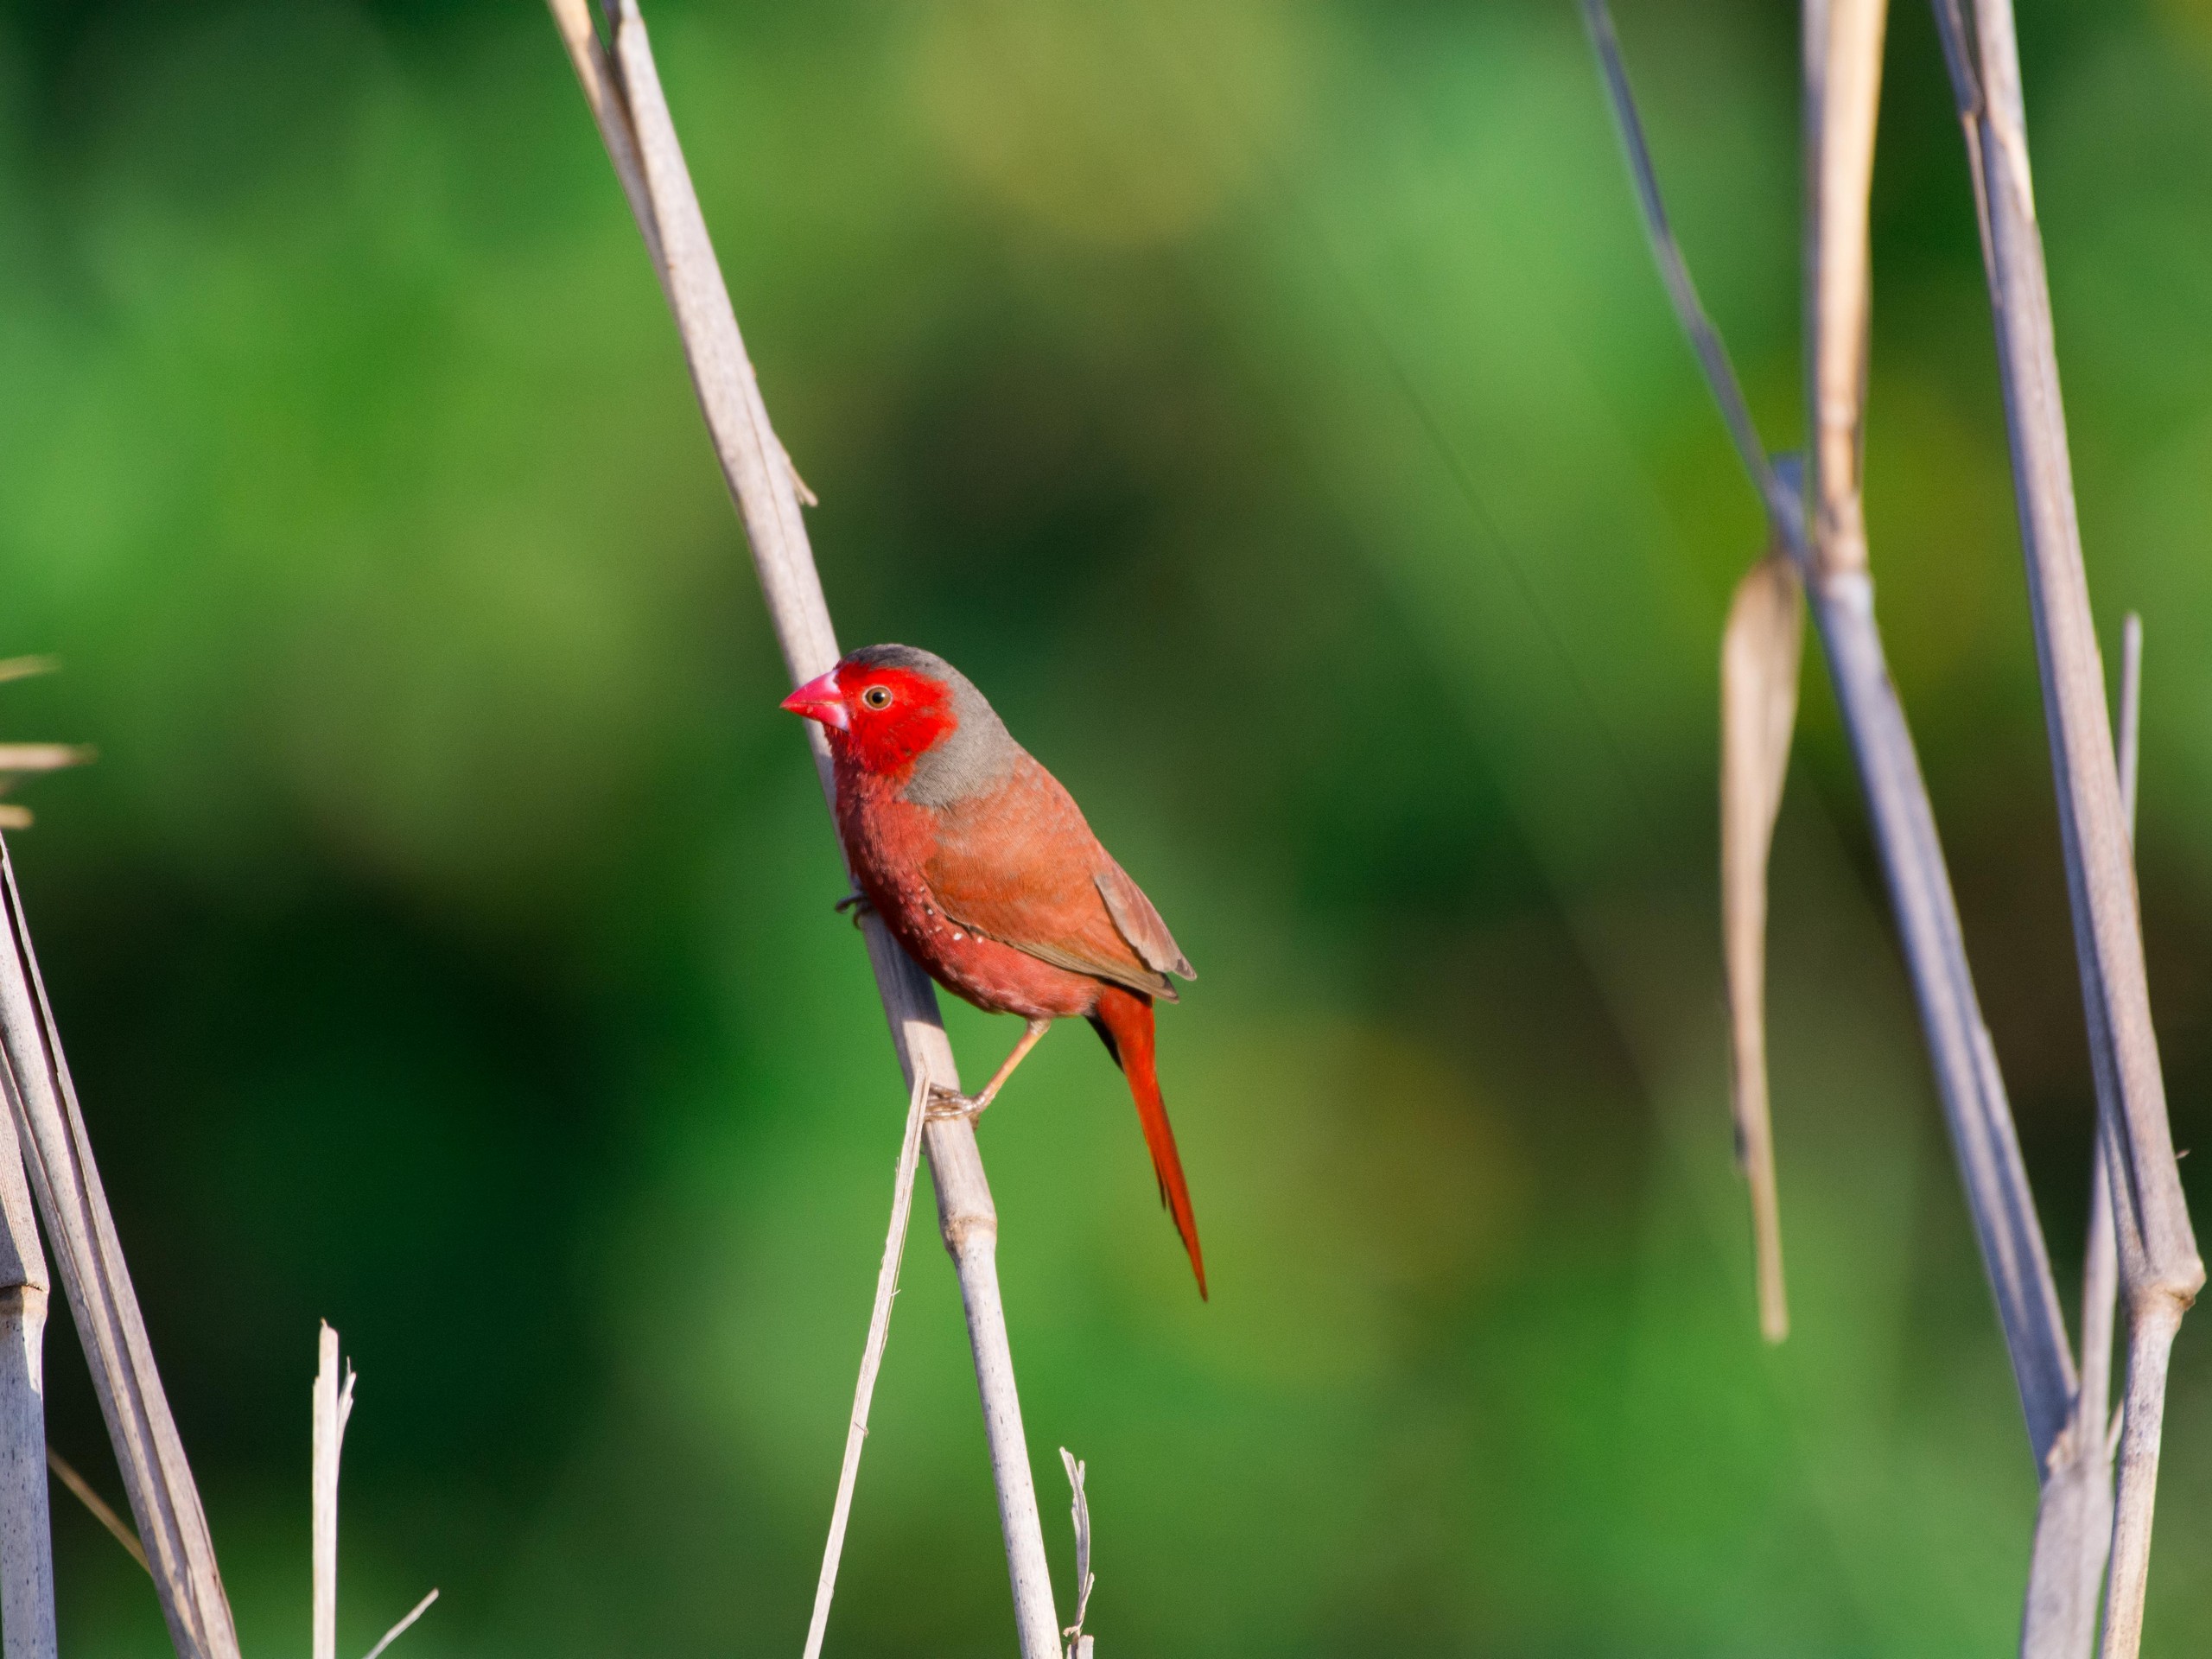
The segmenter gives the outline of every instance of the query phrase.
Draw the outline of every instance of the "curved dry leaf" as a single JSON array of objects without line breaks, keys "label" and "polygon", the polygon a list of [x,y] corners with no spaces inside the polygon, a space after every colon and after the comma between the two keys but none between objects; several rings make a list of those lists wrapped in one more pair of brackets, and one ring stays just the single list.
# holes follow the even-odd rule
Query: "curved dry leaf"
[{"label": "curved dry leaf", "polygon": [[1726,976],[1732,1029],[1732,1096],[1738,1157],[1751,1192],[1761,1330],[1769,1341],[1781,1341],[1789,1330],[1767,1077],[1764,1004],[1767,869],[1772,832],[1780,804],[1796,708],[1802,632],[1800,581],[1789,560],[1775,551],[1753,566],[1736,588],[1722,650],[1721,884]]}]

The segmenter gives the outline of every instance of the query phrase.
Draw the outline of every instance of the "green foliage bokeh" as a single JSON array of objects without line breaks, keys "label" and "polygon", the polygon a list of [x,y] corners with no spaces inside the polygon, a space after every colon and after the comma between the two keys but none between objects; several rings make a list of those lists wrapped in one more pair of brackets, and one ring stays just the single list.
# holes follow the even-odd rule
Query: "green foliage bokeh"
[{"label": "green foliage bokeh", "polygon": [[[1713,809],[1717,632],[1760,525],[1645,253],[1571,5],[1414,0],[667,1],[650,10],[672,103],[772,411],[822,506],[809,517],[847,641],[900,639],[942,651],[1005,713],[1147,886],[1205,976],[1161,1022],[1216,1296],[1202,1306],[1159,1212],[1120,1080],[1086,1032],[1056,1034],[982,1128],[1002,1221],[1002,1271],[1050,1544],[1071,1570],[1055,1447],[1086,1459],[1097,1531],[1093,1629],[1109,1654],[1948,1655],[2010,1651],[2035,1494],[2023,1430],[1941,1133],[1854,783],[1815,659],[1776,858],[1770,992],[1786,1243],[1796,1331],[1778,1352],[1755,1338],[1743,1199],[1730,1168],[1719,1001]],[[347,1444],[340,1649],[359,1652],[432,1583],[444,1592],[399,1651],[438,1656],[787,1653],[803,1632],[878,1249],[903,1100],[748,564],[662,302],[553,33],[533,4],[312,0],[192,9],[111,1],[0,10],[0,655],[52,652],[60,677],[8,686],[9,737],[98,746],[97,766],[39,784],[16,843],[27,902],[134,1273],[252,1656],[306,1644],[308,1391],[315,1319],[339,1326],[362,1373]],[[2107,633],[2139,607],[2149,620],[2142,887],[2178,1142],[2202,1139],[2212,1084],[2212,18],[2202,0],[2093,8],[2031,0],[2020,22],[2091,585]],[[1924,759],[2063,1283],[2071,1284],[2086,1205],[2087,1068],[1981,276],[1955,124],[1926,16],[1894,18],[1876,198],[1872,556],[1894,665]],[[1681,231],[1771,442],[1795,442],[1798,343],[1795,41],[1784,10],[1625,4],[1620,22]],[[1007,1651],[1007,1580],[949,1267],[925,1198],[869,1441],[831,1650],[840,1654]],[[2175,1372],[2152,1640],[2182,1651],[2212,1620],[2212,1375],[2195,1324]],[[137,1569],[65,1499],[55,1524],[64,1643],[81,1655],[153,1656],[160,1617]],[[66,1315],[50,1343],[57,1446],[118,1491]],[[994,1064],[1013,1030],[957,1006],[953,1036],[971,1071]]]}]

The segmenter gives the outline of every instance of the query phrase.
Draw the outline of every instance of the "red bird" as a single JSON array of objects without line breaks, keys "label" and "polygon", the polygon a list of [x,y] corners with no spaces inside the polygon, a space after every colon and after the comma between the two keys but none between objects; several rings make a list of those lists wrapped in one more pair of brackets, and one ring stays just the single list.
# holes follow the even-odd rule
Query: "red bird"
[{"label": "red bird", "polygon": [[1155,1073],[1154,999],[1178,1000],[1169,976],[1196,976],[1151,901],[1098,842],[1069,792],[1013,738],[979,690],[939,657],[906,645],[879,645],[857,651],[788,696],[781,707],[823,725],[835,766],[837,823],[860,893],[911,956],[945,988],[987,1012],[1020,1014],[1028,1023],[1024,1036],[979,1096],[951,1098],[949,1110],[981,1113],[1055,1019],[1081,1015],[1090,1021],[1128,1078],[1160,1188],[1205,1297],[1205,1274],[1185,1177]]}]

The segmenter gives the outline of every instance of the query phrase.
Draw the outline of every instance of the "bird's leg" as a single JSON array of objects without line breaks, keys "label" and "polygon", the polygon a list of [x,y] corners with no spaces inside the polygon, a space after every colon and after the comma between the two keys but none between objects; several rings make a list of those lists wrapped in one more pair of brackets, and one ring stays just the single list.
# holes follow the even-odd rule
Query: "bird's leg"
[{"label": "bird's leg", "polygon": [[865,895],[856,888],[835,903],[832,909],[840,915],[849,911],[853,924],[857,929],[865,915],[874,913],[874,906]]},{"label": "bird's leg", "polygon": [[972,1120],[981,1115],[1025,1057],[1051,1027],[1051,1019],[1034,1016],[1029,1020],[1024,1035],[980,1094],[972,1097],[959,1095],[940,1084],[931,1084],[931,1100],[925,1110],[925,1117],[936,1119],[966,1118]]}]

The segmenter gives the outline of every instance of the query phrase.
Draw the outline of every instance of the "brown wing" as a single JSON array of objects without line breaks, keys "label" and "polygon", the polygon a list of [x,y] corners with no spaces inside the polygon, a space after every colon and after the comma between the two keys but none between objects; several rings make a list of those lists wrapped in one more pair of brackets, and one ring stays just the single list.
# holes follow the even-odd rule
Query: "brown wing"
[{"label": "brown wing", "polygon": [[1156,912],[1098,842],[1071,796],[1038,762],[1024,753],[1004,786],[938,810],[937,847],[921,871],[944,915],[969,929],[1048,963],[1172,1001],[1176,995],[1162,967],[1188,969]]},{"label": "brown wing", "polygon": [[1195,980],[1196,974],[1153,904],[1135,881],[1108,855],[1103,868],[1096,873],[1093,880],[1120,933],[1148,967],[1161,974],[1173,973],[1186,980]]}]

